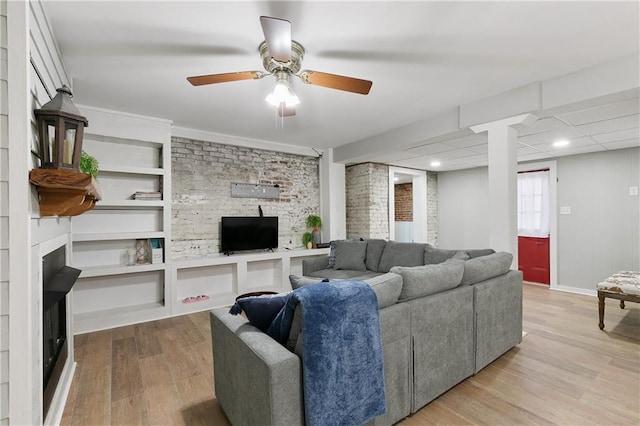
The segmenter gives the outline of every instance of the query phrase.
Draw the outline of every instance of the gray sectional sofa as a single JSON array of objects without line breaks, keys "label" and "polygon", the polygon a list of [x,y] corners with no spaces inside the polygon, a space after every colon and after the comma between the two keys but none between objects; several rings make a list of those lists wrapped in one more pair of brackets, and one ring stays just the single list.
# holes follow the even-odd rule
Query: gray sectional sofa
[{"label": "gray sectional sofa", "polygon": [[[464,379],[473,375],[521,341],[522,331],[522,274],[510,269],[512,254],[490,250],[441,250],[425,244],[388,242],[383,240],[336,241],[330,256],[303,261],[303,274],[308,277],[338,279],[348,278],[362,280],[370,284],[378,298],[383,351],[387,412],[368,423],[374,425],[390,425],[410,415]],[[217,399],[233,425],[304,425],[304,414],[300,357],[275,341],[241,317],[229,315],[227,307],[211,311],[211,327],[213,343],[215,388]],[[313,282],[313,278],[292,279],[292,287]]]}]

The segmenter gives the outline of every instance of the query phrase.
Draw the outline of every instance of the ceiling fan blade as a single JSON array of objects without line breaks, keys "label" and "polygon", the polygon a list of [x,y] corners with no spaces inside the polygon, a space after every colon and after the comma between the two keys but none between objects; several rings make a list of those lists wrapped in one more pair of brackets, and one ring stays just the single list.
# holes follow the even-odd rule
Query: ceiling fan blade
[{"label": "ceiling fan blade", "polygon": [[304,70],[299,75],[301,80],[306,83],[334,89],[346,91],[365,95],[369,93],[372,85],[372,81],[337,75],[308,70]]},{"label": "ceiling fan blade", "polygon": [[295,108],[296,107],[290,106],[292,107],[287,107],[285,103],[281,103],[279,107],[278,108],[278,116],[283,117],[287,117],[294,116],[296,115]]},{"label": "ceiling fan blade", "polygon": [[193,86],[197,86],[218,83],[252,79],[259,79],[265,76],[265,73],[258,71],[245,71],[243,72],[237,72],[196,76],[187,77],[187,79]]},{"label": "ceiling fan blade", "polygon": [[291,23],[286,20],[271,17],[261,16],[260,19],[265,39],[270,55],[277,61],[286,63],[291,60]]}]

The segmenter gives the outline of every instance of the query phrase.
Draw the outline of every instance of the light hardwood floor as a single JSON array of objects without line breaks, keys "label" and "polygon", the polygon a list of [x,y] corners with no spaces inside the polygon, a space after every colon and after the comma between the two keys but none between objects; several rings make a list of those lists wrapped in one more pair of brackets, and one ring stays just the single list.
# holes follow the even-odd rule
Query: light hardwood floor
[{"label": "light hardwood floor", "polygon": [[[464,381],[399,424],[405,425],[455,424],[506,425],[521,424],[604,425],[640,424],[640,304],[628,303],[623,311],[617,301],[607,300],[604,332],[598,329],[597,298],[552,291],[540,286],[524,284],[524,328],[528,333],[522,343],[482,370],[479,374]],[[212,354],[208,311],[189,315],[76,336],[75,341],[77,368],[62,421],[63,425],[125,424],[132,425],[229,425],[228,421],[217,402],[213,390]]]}]

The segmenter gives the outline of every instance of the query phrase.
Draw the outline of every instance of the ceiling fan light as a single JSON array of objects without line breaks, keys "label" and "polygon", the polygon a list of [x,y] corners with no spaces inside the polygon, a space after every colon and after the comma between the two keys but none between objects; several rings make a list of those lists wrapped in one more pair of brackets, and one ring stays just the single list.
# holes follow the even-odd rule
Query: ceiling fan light
[{"label": "ceiling fan light", "polygon": [[283,103],[288,107],[292,107],[300,103],[299,99],[292,89],[287,79],[283,78],[278,78],[276,85],[273,90],[265,99],[268,103],[274,106],[279,107]]},{"label": "ceiling fan light", "polygon": [[299,104],[301,102],[300,101],[296,94],[291,90],[288,97],[285,101],[285,105],[288,107],[292,107]]}]

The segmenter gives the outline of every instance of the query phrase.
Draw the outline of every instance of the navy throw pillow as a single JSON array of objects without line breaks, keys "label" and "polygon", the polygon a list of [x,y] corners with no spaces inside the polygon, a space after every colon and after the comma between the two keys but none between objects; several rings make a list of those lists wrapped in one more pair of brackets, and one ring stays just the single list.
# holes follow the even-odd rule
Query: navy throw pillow
[{"label": "navy throw pillow", "polygon": [[285,304],[290,293],[282,293],[280,294],[255,296],[246,297],[238,299],[235,304],[231,307],[229,313],[236,316],[244,311],[250,323],[265,332]]}]

